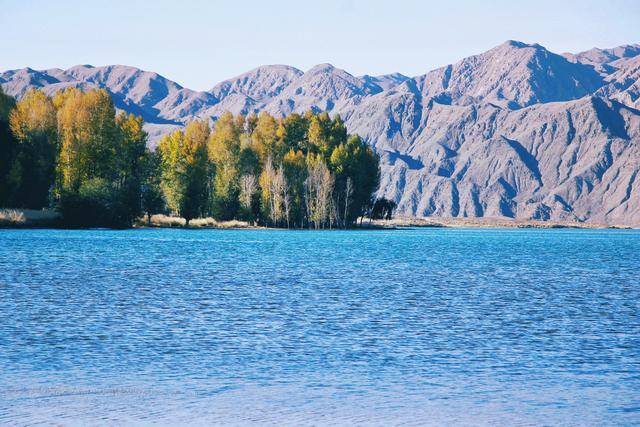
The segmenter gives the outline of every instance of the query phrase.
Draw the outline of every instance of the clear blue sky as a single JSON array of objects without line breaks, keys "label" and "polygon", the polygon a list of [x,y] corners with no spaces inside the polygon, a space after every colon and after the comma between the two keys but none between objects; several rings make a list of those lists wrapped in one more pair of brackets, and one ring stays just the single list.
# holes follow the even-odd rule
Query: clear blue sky
[{"label": "clear blue sky", "polygon": [[157,72],[187,87],[200,90],[208,89],[218,82],[263,64],[285,63],[305,70],[318,63],[329,62],[356,75],[398,72],[413,76],[490,48],[508,39],[539,43],[556,52],[585,50],[595,46],[604,47],[640,42],[640,0],[439,1],[365,0],[265,1],[118,1],[62,1],[0,0],[0,71],[28,66],[38,69],[56,67],[65,68],[78,64],[126,64]]}]

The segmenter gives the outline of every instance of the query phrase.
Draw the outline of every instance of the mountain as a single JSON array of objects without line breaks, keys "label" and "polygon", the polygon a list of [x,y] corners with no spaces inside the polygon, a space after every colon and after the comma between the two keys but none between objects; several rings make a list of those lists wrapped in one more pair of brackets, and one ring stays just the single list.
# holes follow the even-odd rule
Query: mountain
[{"label": "mountain", "polygon": [[597,93],[602,96],[616,99],[626,105],[640,109],[640,55],[634,57],[621,59],[611,62],[617,69],[604,79],[606,83]]},{"label": "mountain", "polygon": [[490,102],[510,108],[518,108],[540,103],[576,99],[591,93],[601,86],[602,78],[593,68],[580,63],[572,63],[538,45],[529,45],[514,41],[509,41],[482,54],[466,58],[459,62],[431,72],[417,79],[423,95],[430,97],[438,97],[441,102],[467,105],[482,102]]},{"label": "mountain", "polygon": [[216,105],[215,109],[209,112],[211,116],[218,117],[227,110],[235,114],[246,114],[258,111],[267,103],[282,92],[295,80],[304,73],[293,67],[282,65],[269,65],[259,67],[234,78],[221,82],[209,91],[221,101]]},{"label": "mountain", "polygon": [[640,44],[629,44],[607,49],[594,48],[576,54],[568,53],[562,54],[570,61],[590,65],[603,74],[607,74],[615,70],[615,66],[612,67],[610,64],[618,60],[626,58],[631,58],[640,55]]},{"label": "mountain", "polygon": [[113,96],[117,108],[143,115],[152,141],[196,118],[215,120],[226,111],[245,114],[267,111],[280,117],[292,112],[321,111],[342,115],[349,130],[364,137],[381,156],[382,179],[379,194],[397,201],[399,214],[421,216],[473,217],[480,216],[603,222],[640,225],[640,44],[558,55],[537,44],[508,41],[492,49],[413,78],[397,73],[379,76],[356,76],[329,64],[320,64],[304,72],[286,65],[265,65],[217,84],[209,91],[192,91],[155,73],[124,66],[78,66],[67,69],[35,70],[28,68],[0,73],[0,82],[6,92],[19,98],[30,88],[40,88],[51,94],[65,87],[106,88]]}]

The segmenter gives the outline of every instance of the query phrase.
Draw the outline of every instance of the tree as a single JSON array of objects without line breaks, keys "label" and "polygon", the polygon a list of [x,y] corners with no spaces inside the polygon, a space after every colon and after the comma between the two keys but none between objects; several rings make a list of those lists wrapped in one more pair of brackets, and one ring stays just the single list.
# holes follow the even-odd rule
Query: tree
[{"label": "tree", "polygon": [[142,182],[141,187],[141,196],[142,210],[147,217],[147,223],[151,226],[151,216],[156,213],[162,212],[165,206],[165,202],[162,190],[162,158],[159,149],[155,151],[148,151],[144,158]]},{"label": "tree", "polygon": [[304,203],[305,194],[304,183],[307,177],[307,167],[305,158],[302,151],[293,151],[293,148],[285,156],[283,160],[284,174],[288,184],[289,210],[289,216],[293,221],[295,226],[303,227],[305,220],[305,201]]},{"label": "tree", "polygon": [[206,212],[207,200],[207,189],[208,167],[207,144],[210,132],[208,124],[204,121],[195,121],[188,124],[184,132],[178,131],[162,139],[158,147],[162,160],[162,182],[161,186],[169,209],[185,218],[188,227],[190,220]]},{"label": "tree", "polygon": [[60,179],[60,190],[65,191],[77,191],[82,183],[92,178],[102,178],[113,183],[118,179],[120,170],[119,151],[121,147],[121,140],[115,118],[115,108],[108,92],[104,89],[88,91],[84,93],[77,89],[70,88],[54,96],[54,104],[59,105],[58,114],[58,125],[60,141],[60,153],[58,165],[58,172]]},{"label": "tree", "polygon": [[263,215],[271,220],[271,224],[277,226],[283,216],[282,205],[281,178],[278,171],[273,164],[272,158],[270,156],[267,160],[259,181],[262,192],[262,197]]},{"label": "tree", "polygon": [[264,163],[270,156],[273,162],[278,160],[278,154],[285,154],[283,153],[279,153],[279,146],[277,133],[278,125],[275,119],[269,114],[263,111],[259,116],[256,123],[255,128],[251,134],[255,149],[259,154]]},{"label": "tree", "polygon": [[307,159],[308,167],[308,175],[305,181],[305,196],[307,207],[307,215],[310,223],[312,223],[316,229],[323,228],[329,222],[332,208],[332,194],[334,182],[334,178],[324,162],[319,156],[311,156]]},{"label": "tree", "polygon": [[375,201],[372,209],[371,216],[372,219],[382,219],[391,220],[395,209],[397,205],[394,201],[384,198],[380,198]]},{"label": "tree", "polygon": [[37,91],[30,92],[17,104],[0,90],[0,175],[0,203],[32,207],[45,205],[51,193],[69,226],[92,225],[127,227],[144,211],[149,222],[153,213],[168,210],[185,218],[188,223],[194,217],[211,214],[218,219],[244,218],[250,221],[277,226],[323,228],[337,223],[347,227],[373,205],[371,201],[379,182],[379,159],[368,145],[356,135],[349,135],[341,118],[308,112],[303,115],[293,114],[278,120],[264,111],[260,116],[222,115],[211,132],[207,121],[193,121],[184,129],[163,137],[155,152],[146,149],[147,137],[141,118],[122,113],[116,116],[113,101],[106,90],[83,91],[71,88],[57,93],[52,99]]},{"label": "tree", "polygon": [[[343,207],[349,206],[342,210],[342,220],[344,225],[352,223],[363,214],[370,202],[371,196],[377,189],[379,185],[379,159],[368,145],[356,135],[349,137],[346,142],[337,146],[333,151],[330,158],[331,167],[336,176],[337,204]],[[350,179],[352,189],[348,191],[347,184]]]},{"label": "tree", "polygon": [[241,207],[243,211],[243,215],[248,221],[255,222],[259,215],[260,205],[260,200],[258,192],[258,184],[255,175],[243,175],[240,179],[240,192],[239,199]]},{"label": "tree", "polygon": [[[243,128],[231,113],[225,113],[217,122],[208,142],[208,154],[213,170],[212,201],[211,205],[214,216],[225,219],[232,219],[238,211],[239,180],[240,174],[239,168],[241,150],[240,145],[240,136]],[[244,149],[243,154],[250,154],[250,149]],[[246,158],[242,159],[249,163],[250,159]]]},{"label": "tree", "polygon": [[275,201],[280,207],[280,213],[287,225],[287,228],[290,228],[291,199],[290,197],[289,186],[284,172],[284,168],[281,163],[277,170],[274,181],[272,181],[273,185],[272,191],[276,198]]},{"label": "tree", "polygon": [[[92,90],[85,93],[73,88],[58,93],[51,102],[57,109],[57,126],[60,145],[57,165],[56,192],[65,222],[71,226],[87,224],[124,228],[132,226],[133,220],[141,214],[141,188],[145,163],[147,134],[143,129],[143,122],[141,118],[123,113],[116,117],[113,101],[106,90]],[[83,211],[85,216],[91,216],[94,220],[82,219]],[[103,209],[98,216],[96,209]]]},{"label": "tree", "polygon": [[171,134],[163,137],[158,145],[157,150],[160,156],[161,170],[161,187],[166,204],[169,210],[174,213],[178,213],[181,205],[184,192],[184,185],[186,173],[186,161],[183,154],[184,134],[182,131],[176,131]]},{"label": "tree", "polygon": [[[148,154],[146,144],[148,135],[143,129],[143,119],[130,114],[121,113],[115,121],[119,131],[119,147],[116,160],[117,176],[115,184],[121,208],[119,215],[123,217],[123,223],[131,222],[142,213],[142,183],[146,167],[145,158]],[[152,194],[147,193],[147,202],[153,201],[148,198]]]},{"label": "tree", "polygon": [[19,183],[19,179],[21,175],[21,170],[14,170],[15,160],[17,152],[17,142],[11,131],[9,121],[10,115],[16,104],[14,98],[4,93],[0,84],[0,181],[0,206],[8,206],[13,204],[18,191]]},{"label": "tree", "polygon": [[347,177],[345,185],[344,194],[344,202],[343,223],[343,227],[346,228],[348,223],[349,215],[349,209],[351,205],[351,202],[354,190],[353,185],[353,181],[351,177]]},{"label": "tree", "polygon": [[300,150],[305,153],[309,150],[307,133],[309,125],[307,119],[299,114],[294,113],[281,120],[278,130],[278,136],[283,142],[284,146],[295,151]]},{"label": "tree", "polygon": [[40,208],[48,205],[55,171],[55,163],[57,152],[57,132],[56,111],[50,98],[40,91],[36,90],[30,90],[10,113],[9,119],[11,131],[18,142],[10,175],[17,189],[13,202],[17,207]]},{"label": "tree", "polygon": [[180,214],[186,221],[187,227],[191,219],[195,218],[204,213],[207,203],[207,184],[208,168],[207,143],[210,133],[210,129],[206,121],[194,121],[187,125],[184,135],[184,141],[181,154],[184,160],[185,167],[182,177],[183,180],[181,188],[183,192],[180,202],[179,209]]}]

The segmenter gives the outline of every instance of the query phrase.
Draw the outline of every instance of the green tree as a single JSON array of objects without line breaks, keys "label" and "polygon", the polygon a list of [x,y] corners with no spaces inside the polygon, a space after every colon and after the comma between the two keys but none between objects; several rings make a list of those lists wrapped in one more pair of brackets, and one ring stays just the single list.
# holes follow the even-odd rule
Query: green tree
[{"label": "green tree", "polygon": [[208,124],[204,121],[195,121],[188,124],[184,132],[176,131],[170,136],[163,138],[158,147],[162,158],[162,188],[169,208],[185,218],[187,227],[191,219],[198,217],[206,211],[207,201],[207,189],[208,169],[207,142],[210,131]]},{"label": "green tree", "polygon": [[16,104],[14,98],[4,93],[1,85],[0,88],[0,206],[6,206],[13,205],[19,185],[19,181],[22,171],[20,170],[14,170],[15,160],[17,152],[17,142],[10,129],[9,119],[10,115]]},{"label": "green tree", "polygon": [[144,158],[143,167],[143,172],[141,188],[141,196],[142,210],[147,217],[147,223],[151,226],[151,215],[164,211],[165,202],[162,190],[162,158],[159,150],[148,151]]},{"label": "green tree", "polygon": [[50,192],[54,178],[57,149],[57,132],[56,111],[50,98],[37,89],[27,92],[21,101],[16,104],[10,115],[10,128],[18,143],[17,152],[13,160],[14,164],[10,173],[12,180],[19,186],[14,200],[15,206],[31,208],[40,208],[48,205]]},{"label": "green tree", "polygon": [[119,131],[118,138],[120,145],[117,151],[117,177],[116,186],[118,194],[119,204],[121,208],[119,215],[124,223],[130,223],[142,213],[142,187],[147,151],[146,146],[148,134],[143,130],[143,119],[130,114],[121,113],[115,121]]},{"label": "green tree", "polygon": [[336,178],[335,189],[335,194],[337,211],[344,226],[353,223],[358,217],[362,216],[370,203],[372,194],[376,191],[379,185],[380,174],[379,169],[379,159],[370,147],[357,135],[349,136],[347,143],[338,145],[333,151],[330,158],[331,168],[334,172]]},{"label": "green tree", "polygon": [[[108,92],[104,90],[92,90],[85,93],[77,89],[69,89],[55,95],[52,104],[58,108],[57,120],[60,143],[57,172],[57,189],[64,218],[69,225],[86,224],[87,220],[81,218],[83,209],[88,217],[99,218],[100,224],[115,227],[129,227],[141,212],[141,190],[146,150],[147,133],[143,129],[143,122],[141,118],[123,113],[116,117],[113,102]],[[104,211],[97,216],[94,211],[99,208]]]},{"label": "green tree", "polygon": [[305,158],[302,151],[295,151],[292,149],[284,156],[283,163],[285,177],[288,184],[288,194],[290,206],[290,216],[293,221],[295,226],[303,227],[305,220],[305,209],[304,200],[305,194],[304,183],[307,177],[307,167]]},{"label": "green tree", "polygon": [[241,149],[240,138],[242,129],[231,113],[225,113],[216,123],[208,143],[208,151],[209,159],[213,167],[214,175],[212,198],[212,213],[217,217],[223,219],[231,219],[236,215],[239,207],[238,199],[240,191],[239,183],[240,175],[239,165]]}]

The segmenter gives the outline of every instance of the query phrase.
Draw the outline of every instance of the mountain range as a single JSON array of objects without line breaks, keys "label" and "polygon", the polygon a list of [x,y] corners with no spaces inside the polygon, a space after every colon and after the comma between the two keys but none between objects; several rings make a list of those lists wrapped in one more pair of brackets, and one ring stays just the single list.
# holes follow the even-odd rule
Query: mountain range
[{"label": "mountain range", "polygon": [[102,66],[79,65],[68,69],[34,70],[30,68],[0,72],[0,82],[5,92],[20,98],[29,88],[39,88],[50,94],[67,87],[106,88],[112,95],[117,108],[143,116],[152,145],[162,135],[198,117],[214,121],[225,111],[244,114],[266,111],[277,116],[310,110],[341,114],[350,132],[362,135],[381,157],[382,178],[379,195],[395,200],[401,215],[459,217],[502,217],[563,221],[583,221],[640,225],[640,44],[558,55],[537,44],[508,41],[488,51],[412,78],[401,74],[355,76],[329,64],[320,64],[305,72],[287,65],[261,66],[200,92],[188,89],[156,73],[120,65]]}]

